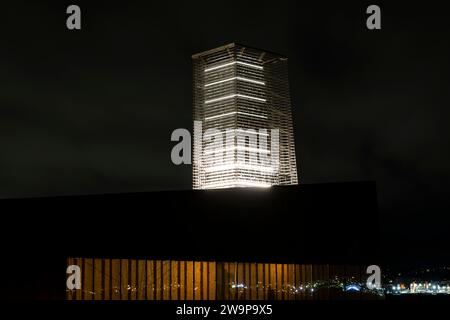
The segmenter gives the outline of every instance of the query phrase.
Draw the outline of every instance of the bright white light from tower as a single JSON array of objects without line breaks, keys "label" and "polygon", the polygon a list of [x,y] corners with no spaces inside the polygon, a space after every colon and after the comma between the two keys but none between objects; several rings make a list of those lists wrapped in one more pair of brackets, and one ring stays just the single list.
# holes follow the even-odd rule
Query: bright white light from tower
[{"label": "bright white light from tower", "polygon": [[242,187],[254,187],[265,188],[275,185],[297,184],[297,175],[289,91],[287,80],[287,59],[275,54],[234,44],[230,44],[222,47],[204,52],[193,56],[194,68],[194,120],[196,124],[194,131],[194,141],[193,182],[195,189],[208,189]]}]

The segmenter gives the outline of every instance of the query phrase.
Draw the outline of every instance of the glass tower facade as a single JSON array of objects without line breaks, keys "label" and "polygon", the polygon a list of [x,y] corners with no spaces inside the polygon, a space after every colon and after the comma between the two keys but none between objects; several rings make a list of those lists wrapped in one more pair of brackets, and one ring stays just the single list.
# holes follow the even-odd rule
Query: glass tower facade
[{"label": "glass tower facade", "polygon": [[298,183],[287,66],[287,58],[277,54],[240,45],[233,43],[192,56],[194,76],[193,101],[194,134],[193,171],[193,189],[209,189],[239,187],[268,187],[274,185],[290,185]]}]

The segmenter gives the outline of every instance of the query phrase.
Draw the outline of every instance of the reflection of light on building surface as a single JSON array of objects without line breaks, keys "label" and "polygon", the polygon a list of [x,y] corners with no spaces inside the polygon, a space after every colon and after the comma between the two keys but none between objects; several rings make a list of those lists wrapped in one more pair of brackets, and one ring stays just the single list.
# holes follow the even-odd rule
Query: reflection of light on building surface
[{"label": "reflection of light on building surface", "polygon": [[361,289],[361,287],[359,285],[355,284],[349,284],[351,285],[347,285],[345,289],[345,291],[358,291],[358,293]]},{"label": "reflection of light on building surface", "polygon": [[[361,289],[357,296],[362,299],[367,298],[384,298],[376,291],[367,290],[362,283],[353,281],[350,274],[336,276],[335,267],[328,265],[312,265],[290,264],[190,261],[157,260],[112,259],[69,258],[67,261],[68,265],[76,264],[81,266],[83,277],[81,289],[66,290],[66,299],[71,300],[236,300],[240,299],[261,300],[302,300],[321,299],[325,300],[335,297],[345,297],[351,294],[345,290],[346,284],[358,285]],[[362,270],[358,266],[354,266],[354,274],[360,274]]]}]

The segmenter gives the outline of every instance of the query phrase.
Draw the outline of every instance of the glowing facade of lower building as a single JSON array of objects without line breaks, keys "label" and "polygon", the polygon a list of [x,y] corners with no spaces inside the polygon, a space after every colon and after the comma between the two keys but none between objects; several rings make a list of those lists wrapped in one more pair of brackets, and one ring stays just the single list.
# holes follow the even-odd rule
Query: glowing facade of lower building
[{"label": "glowing facade of lower building", "polygon": [[[356,265],[320,265],[306,264],[221,262],[205,261],[160,260],[78,258],[67,258],[67,265],[76,265],[80,267],[81,277],[79,288],[66,289],[66,300],[224,300],[320,300],[341,299],[345,297],[349,288],[358,288],[354,291],[360,291],[365,281],[364,273],[365,267]],[[365,290],[352,298],[367,299],[381,299],[375,291]]]},{"label": "glowing facade of lower building", "polygon": [[233,43],[192,56],[194,73],[194,122],[193,189],[208,189],[238,187],[268,187],[274,185],[290,185],[298,183],[287,66],[287,58],[277,54],[240,45]]}]

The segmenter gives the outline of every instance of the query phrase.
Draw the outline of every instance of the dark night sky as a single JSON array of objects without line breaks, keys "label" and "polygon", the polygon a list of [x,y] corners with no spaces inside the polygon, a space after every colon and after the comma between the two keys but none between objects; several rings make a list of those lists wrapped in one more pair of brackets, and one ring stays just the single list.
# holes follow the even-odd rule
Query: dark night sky
[{"label": "dark night sky", "polygon": [[[176,127],[191,128],[192,114],[191,92],[192,86],[191,55],[232,41],[288,55],[300,183],[372,180],[377,182],[384,237],[393,240],[391,250],[406,248],[418,252],[424,248],[445,249],[437,252],[447,252],[450,208],[448,185],[450,179],[449,40],[448,12],[438,5],[427,2],[419,6],[406,3],[380,5],[382,10],[382,31],[368,31],[365,26],[365,10],[370,3],[334,1],[313,4],[281,0],[275,1],[177,2],[95,2],[13,2],[9,5],[3,4],[0,30],[0,198],[8,197],[182,189],[191,189],[191,166],[173,166],[170,160],[170,134]],[[66,30],[66,6],[73,3],[82,7],[82,31]],[[427,241],[416,238],[427,234]]]}]

